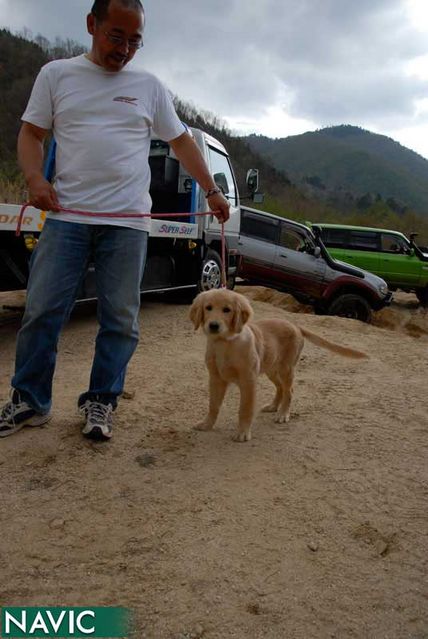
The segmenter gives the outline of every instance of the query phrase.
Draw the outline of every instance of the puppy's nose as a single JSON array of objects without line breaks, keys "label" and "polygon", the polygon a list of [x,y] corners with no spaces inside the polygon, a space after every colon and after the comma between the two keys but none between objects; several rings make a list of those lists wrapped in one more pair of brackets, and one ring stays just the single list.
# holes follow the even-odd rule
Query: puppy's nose
[{"label": "puppy's nose", "polygon": [[220,324],[216,321],[212,321],[210,322],[209,323],[209,328],[210,332],[215,333],[219,332],[220,326]]}]

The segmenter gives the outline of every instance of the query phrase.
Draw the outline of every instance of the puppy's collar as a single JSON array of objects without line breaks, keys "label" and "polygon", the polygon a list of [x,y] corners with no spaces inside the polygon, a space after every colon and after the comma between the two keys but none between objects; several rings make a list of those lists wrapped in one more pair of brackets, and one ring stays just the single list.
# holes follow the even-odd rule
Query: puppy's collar
[{"label": "puppy's collar", "polygon": [[208,338],[213,340],[214,341],[233,341],[238,338],[241,334],[235,334],[228,336],[226,336],[219,334],[208,333],[206,334]]},{"label": "puppy's collar", "polygon": [[240,337],[241,333],[236,333],[232,335],[224,338],[226,342],[227,341],[233,341]]}]

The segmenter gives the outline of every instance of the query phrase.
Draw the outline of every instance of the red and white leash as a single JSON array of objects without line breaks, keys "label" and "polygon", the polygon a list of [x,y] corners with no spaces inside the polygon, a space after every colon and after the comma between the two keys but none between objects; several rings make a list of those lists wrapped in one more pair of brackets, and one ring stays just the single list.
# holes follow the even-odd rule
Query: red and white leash
[{"label": "red and white leash", "polygon": [[[217,211],[186,213],[158,213],[154,214],[148,213],[96,213],[58,207],[60,211],[73,214],[91,217],[116,218],[161,218],[166,217],[170,218],[179,217],[203,216],[214,215]],[[224,224],[222,221],[221,226],[221,281],[222,279],[221,287],[226,289],[226,277],[225,262],[226,258],[225,241]],[[20,236],[23,218],[26,210],[30,203],[28,202],[22,205],[18,219],[16,231],[16,236]]]}]

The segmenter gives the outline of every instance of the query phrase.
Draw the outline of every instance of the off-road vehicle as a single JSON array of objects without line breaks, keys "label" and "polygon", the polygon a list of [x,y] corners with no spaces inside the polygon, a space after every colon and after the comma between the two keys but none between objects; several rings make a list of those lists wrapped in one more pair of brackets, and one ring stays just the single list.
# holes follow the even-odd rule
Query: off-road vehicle
[{"label": "off-road vehicle", "polygon": [[238,268],[238,276],[246,283],[262,285],[292,294],[300,302],[313,305],[316,312],[353,318],[369,322],[373,310],[378,310],[390,303],[392,296],[384,280],[373,274],[338,261],[331,257],[320,238],[304,225],[288,219],[247,207],[241,207],[241,224],[239,240],[240,264]]},{"label": "off-road vehicle", "polygon": [[410,240],[400,232],[391,230],[335,224],[312,224],[312,230],[320,233],[322,240],[332,257],[365,269],[377,275],[386,281],[391,291],[399,289],[409,292],[414,292],[423,306],[428,307],[428,255],[415,242],[416,233],[410,235]]}]

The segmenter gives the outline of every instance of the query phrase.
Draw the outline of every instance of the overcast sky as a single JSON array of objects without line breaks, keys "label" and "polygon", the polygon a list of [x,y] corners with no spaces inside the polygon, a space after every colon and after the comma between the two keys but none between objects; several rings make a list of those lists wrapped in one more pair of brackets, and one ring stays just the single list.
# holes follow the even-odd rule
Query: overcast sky
[{"label": "overcast sky", "polygon": [[[224,119],[233,131],[241,133],[257,132],[273,137],[284,137],[331,125],[354,124],[389,136],[428,158],[428,0],[257,0],[145,0],[146,17],[145,46],[136,56],[137,62],[160,77],[174,93],[183,99]],[[51,40],[58,36],[75,40],[89,47],[90,39],[86,31],[85,17],[92,4],[92,0],[0,0],[0,26],[16,32],[26,28]]]}]

